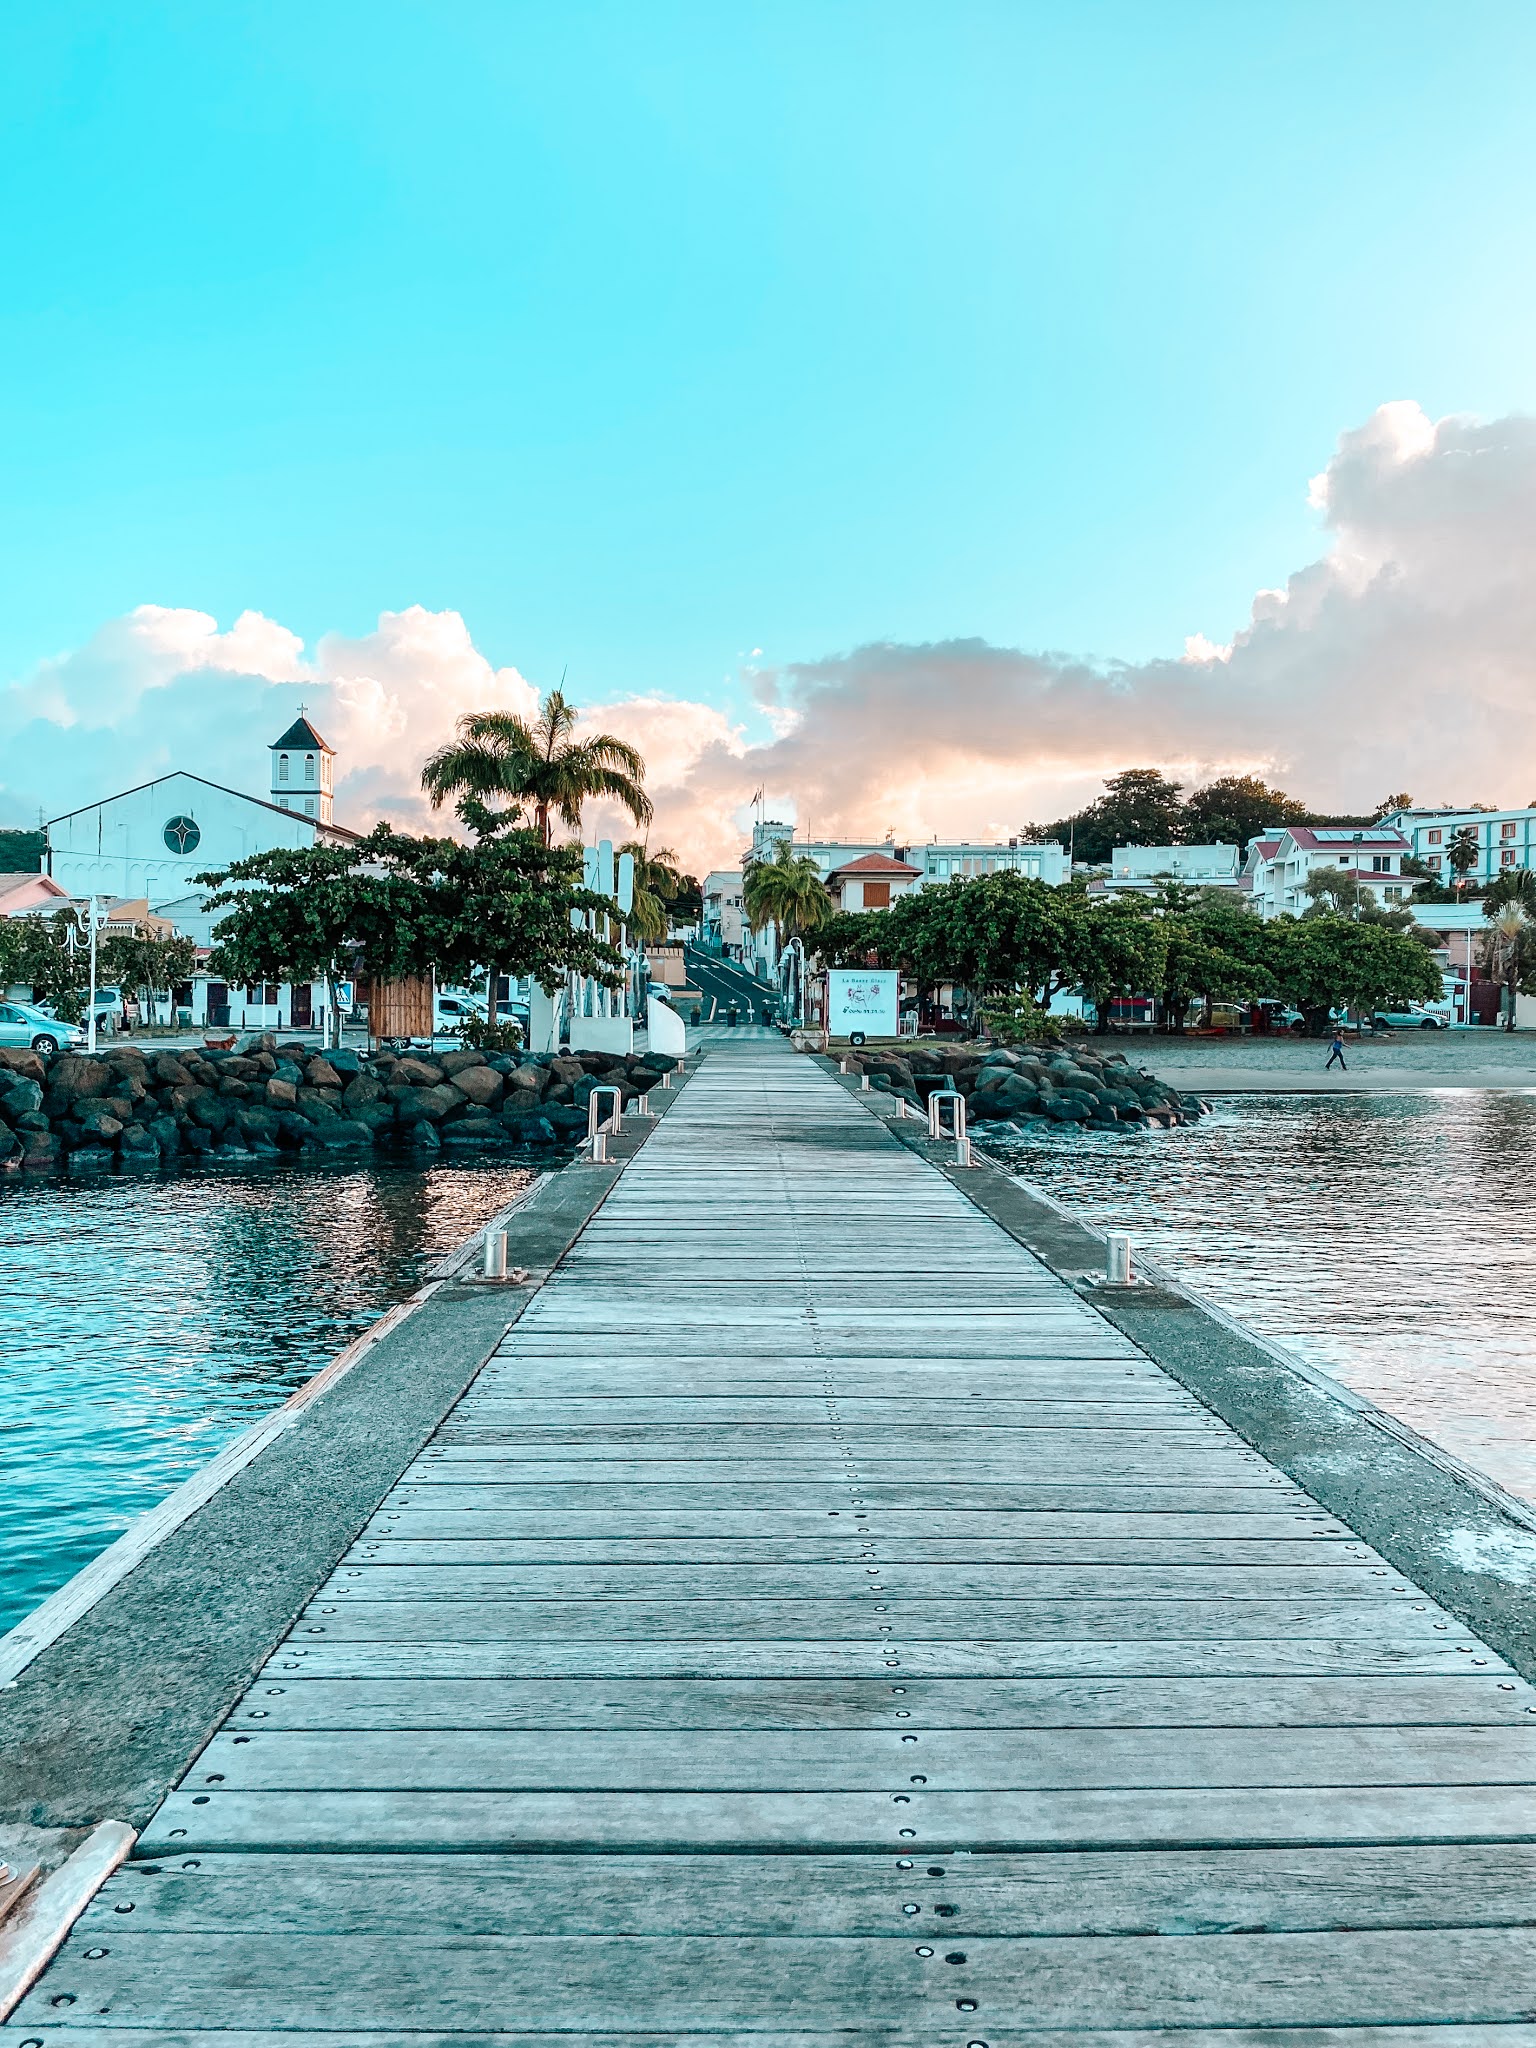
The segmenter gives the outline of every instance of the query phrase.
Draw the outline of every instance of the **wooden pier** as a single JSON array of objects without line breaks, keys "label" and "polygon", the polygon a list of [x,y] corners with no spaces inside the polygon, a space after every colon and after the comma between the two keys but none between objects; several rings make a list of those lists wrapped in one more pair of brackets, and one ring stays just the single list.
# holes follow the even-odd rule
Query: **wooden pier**
[{"label": "wooden pier", "polygon": [[1376,2044],[1536,2044],[1536,1691],[1175,1383],[819,1068],[768,1037],[719,1045],[458,1406],[361,1533],[9,2024],[4,2043],[364,2044],[576,2040],[808,2047],[836,2039],[990,2048],[1016,2042]]}]

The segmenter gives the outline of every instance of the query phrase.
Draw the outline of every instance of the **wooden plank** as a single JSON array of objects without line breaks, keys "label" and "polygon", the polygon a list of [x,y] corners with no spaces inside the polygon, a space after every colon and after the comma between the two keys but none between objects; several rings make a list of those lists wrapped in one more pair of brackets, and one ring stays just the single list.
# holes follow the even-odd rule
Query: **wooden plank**
[{"label": "wooden plank", "polygon": [[[123,1934],[91,1965],[73,1943],[50,1980],[110,2012],[114,2023],[165,2032],[215,2012],[225,2029],[264,2024],[321,2030],[343,2009],[353,2027],[464,2030],[495,2014],[503,2034],[522,2028],[576,2036],[717,2030],[752,2032],[766,2019],[811,2033],[904,2024],[927,2040],[964,2040],[966,2028],[1125,2028],[1171,2020],[1188,2028],[1220,2020],[1249,2027],[1435,2023],[1474,2006],[1481,2024],[1518,2022],[1528,2009],[1536,1936],[1529,1929],[1458,1929],[1273,1935],[1236,1933],[1202,1943],[1121,1938],[968,1941],[963,1950],[906,1940],[656,1937],[326,1936],[204,1933],[192,1939]],[[974,2021],[956,2015],[960,1998],[976,2004]]]},{"label": "wooden plank", "polygon": [[1288,1602],[1257,1598],[1221,1603],[1127,1598],[1103,1600],[892,1600],[882,1607],[861,1600],[593,1600],[459,1601],[440,1598],[312,1606],[294,1631],[294,1640],[429,1642],[448,1637],[459,1642],[569,1638],[605,1641],[715,1639],[754,1641],[805,1638],[818,1641],[890,1639],[900,1645],[968,1638],[1159,1639],[1197,1643],[1208,1638],[1409,1638],[1431,1632],[1431,1620],[1399,1602],[1310,1598]]},{"label": "wooden plank", "polygon": [[[664,1481],[629,1481],[606,1474],[588,1481],[569,1475],[557,1481],[523,1482],[512,1476],[517,1468],[504,1465],[496,1482],[468,1483],[458,1476],[404,1483],[387,1497],[378,1514],[383,1521],[406,1507],[422,1505],[439,1512],[476,1508],[537,1512],[567,1508],[594,1513],[599,1503],[616,1515],[656,1508],[722,1512],[728,1499],[757,1513],[815,1513],[829,1520],[859,1520],[852,1491],[828,1493],[827,1483],[765,1482],[753,1485],[746,1498],[739,1474],[716,1480],[676,1476]],[[909,1479],[899,1483],[865,1479],[856,1490],[873,1526],[891,1508],[935,1514],[999,1514],[1012,1507],[1037,1515],[1056,1512],[1121,1514],[1265,1511],[1310,1505],[1305,1497],[1257,1475],[1244,1485],[1038,1480],[995,1485]],[[827,1509],[827,1498],[843,1498],[842,1507]]]},{"label": "wooden plank", "polygon": [[624,1681],[317,1677],[307,1671],[297,1676],[277,1674],[256,1693],[268,1729],[697,1729],[961,1728],[999,1730],[1022,1729],[1365,1727],[1527,1725],[1536,1690],[1524,1681],[1483,1676],[1224,1677],[1107,1679],[911,1680],[894,1693],[888,1678],[660,1680],[629,1678]]},{"label": "wooden plank", "polygon": [[936,1729],[915,1718],[906,1732],[887,1729],[693,1729],[683,1744],[668,1730],[577,1729],[329,1730],[220,1732],[208,1745],[184,1781],[197,1797],[213,1786],[224,1796],[245,1791],[588,1791],[905,1791],[923,1786],[922,1804],[940,1793],[977,1791],[1295,1787],[1505,1786],[1513,1803],[1536,1800],[1536,1728],[1270,1728],[1260,1744],[1247,1729],[1118,1728]]},{"label": "wooden plank", "polygon": [[883,1593],[898,1601],[1027,1599],[1044,1602],[1123,1600],[1216,1603],[1232,1601],[1371,1601],[1411,1590],[1406,1583],[1365,1562],[1344,1561],[1306,1565],[1185,1565],[1122,1563],[1110,1565],[1030,1565],[948,1562],[936,1565],[848,1560],[798,1563],[634,1562],[603,1565],[432,1561],[422,1565],[353,1554],[315,1596],[321,1604],[343,1598],[355,1604],[402,1600],[507,1601],[645,1600],[674,1601],[849,1599],[867,1602],[871,1594]]},{"label": "wooden plank", "polygon": [[[1142,1551],[1160,1555],[1175,1549],[1267,1550],[1272,1544],[1290,1554],[1324,1546],[1332,1553],[1335,1537],[1366,1559],[1375,1554],[1326,1516],[1285,1508],[1274,1512],[1266,1499],[1245,1512],[1198,1514],[1005,1510],[993,1513],[914,1513],[888,1507],[877,1519],[885,1554],[917,1558],[931,1554],[1047,1561],[1089,1561],[1102,1552]],[[623,1545],[673,1542],[774,1544],[774,1555],[801,1555],[803,1546],[822,1542],[858,1548],[876,1529],[874,1521],[840,1536],[824,1510],[762,1512],[721,1503],[713,1509],[671,1510],[661,1503],[646,1511],[584,1510],[518,1512],[485,1508],[439,1509],[435,1497],[430,1505],[377,1513],[358,1542],[366,1548],[389,1538],[404,1541],[459,1538],[466,1541]]]},{"label": "wooden plank", "polygon": [[793,1792],[630,1790],[481,1792],[462,1790],[172,1792],[141,1837],[147,1855],[211,1848],[452,1850],[493,1848],[520,1853],[586,1848],[797,1851],[806,1848],[921,1855],[949,1846],[977,1851],[1044,1849],[1115,1850],[1454,1841],[1536,1841],[1536,1789],[1498,1784],[1448,1787],[1210,1788],[1017,1791]]},{"label": "wooden plank", "polygon": [[[885,1642],[700,1640],[592,1641],[575,1640],[475,1641],[448,1639],[358,1643],[297,1635],[275,1652],[264,1671],[267,1678],[299,1672],[331,1676],[568,1679],[716,1679],[858,1677],[903,1681],[925,1677],[1185,1677],[1194,1672],[1233,1676],[1442,1674],[1467,1670],[1510,1678],[1510,1667],[1472,1638],[1448,1632],[1431,1640],[1318,1638],[1113,1641],[906,1641],[899,1648]],[[267,1712],[255,1691],[233,1711],[236,1721]]]},{"label": "wooden plank", "polygon": [[128,1865],[89,1907],[78,1932],[88,1946],[123,1931],[123,1905],[133,1907],[133,1932],[192,1934],[280,1928],[285,1933],[416,1936],[432,1928],[455,1934],[590,1935],[925,1936],[1162,1935],[1529,1924],[1536,1922],[1536,1844],[1438,1844],[1407,1853],[1399,1847],[1155,1852],[1124,1858],[1075,1853],[946,1856],[900,1873],[888,1856],[547,1856],[534,1860],[469,1853],[460,1857],[384,1856],[357,1859],[287,1853],[213,1854]]}]

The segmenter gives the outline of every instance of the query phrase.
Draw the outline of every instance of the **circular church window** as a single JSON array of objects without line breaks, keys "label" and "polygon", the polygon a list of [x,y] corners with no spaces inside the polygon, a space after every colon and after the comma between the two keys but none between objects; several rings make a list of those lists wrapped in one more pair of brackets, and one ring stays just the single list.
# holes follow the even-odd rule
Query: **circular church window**
[{"label": "circular church window", "polygon": [[168,820],[164,827],[163,838],[168,849],[183,855],[194,851],[200,843],[201,834],[198,824],[190,816],[178,815]]}]

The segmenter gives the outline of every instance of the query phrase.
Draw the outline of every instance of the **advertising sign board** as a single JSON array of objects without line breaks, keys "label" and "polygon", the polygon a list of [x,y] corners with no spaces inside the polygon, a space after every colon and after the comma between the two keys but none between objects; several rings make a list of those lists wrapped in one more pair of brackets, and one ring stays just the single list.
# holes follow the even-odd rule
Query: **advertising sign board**
[{"label": "advertising sign board", "polygon": [[898,999],[898,974],[896,970],[864,969],[833,969],[828,976],[828,1030],[833,1037],[895,1037],[897,1033]]}]

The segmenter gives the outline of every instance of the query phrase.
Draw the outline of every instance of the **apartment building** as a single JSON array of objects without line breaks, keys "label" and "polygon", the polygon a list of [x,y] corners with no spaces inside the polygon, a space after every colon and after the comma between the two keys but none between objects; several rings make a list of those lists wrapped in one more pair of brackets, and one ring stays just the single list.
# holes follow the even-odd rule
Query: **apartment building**
[{"label": "apartment building", "polygon": [[1413,880],[1403,875],[1402,862],[1413,851],[1407,837],[1384,823],[1365,828],[1292,826],[1274,830],[1251,841],[1240,882],[1260,916],[1268,919],[1283,915],[1300,915],[1312,904],[1305,883],[1322,869],[1341,868],[1353,874],[1382,907],[1398,907],[1412,901]]},{"label": "apartment building", "polygon": [[1536,867],[1536,806],[1493,811],[1443,808],[1405,808],[1388,814],[1380,824],[1402,834],[1415,857],[1424,862],[1434,876],[1448,883],[1454,878],[1448,857],[1452,841],[1464,830],[1470,829],[1477,839],[1478,863],[1468,871],[1467,880],[1488,884],[1503,870]]}]

